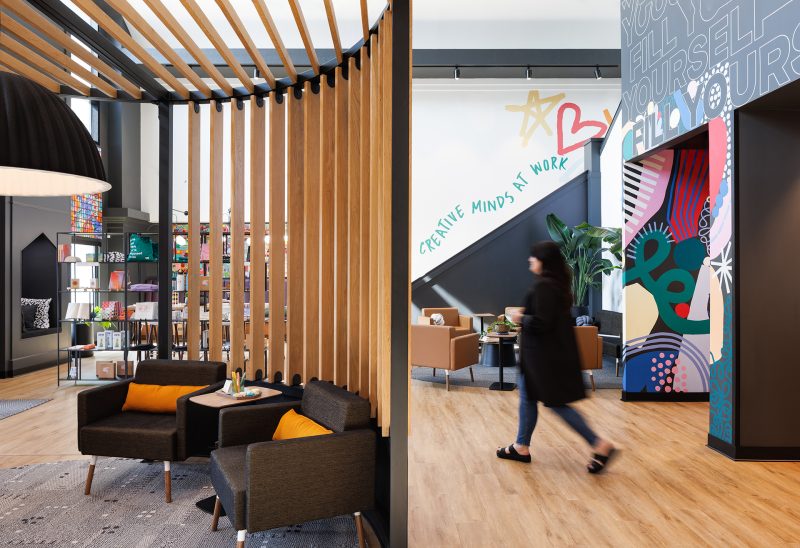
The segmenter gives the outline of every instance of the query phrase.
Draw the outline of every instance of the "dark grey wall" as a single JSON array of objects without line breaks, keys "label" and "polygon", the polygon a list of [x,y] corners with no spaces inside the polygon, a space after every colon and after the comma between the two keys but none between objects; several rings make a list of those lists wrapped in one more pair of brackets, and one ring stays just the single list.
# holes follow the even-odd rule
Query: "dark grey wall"
[{"label": "dark grey wall", "polygon": [[771,111],[740,111],[736,120],[738,173],[736,202],[740,204],[737,217],[738,257],[738,288],[737,299],[739,311],[738,345],[739,445],[747,447],[800,447],[800,398],[796,395],[800,382],[800,368],[798,364],[797,327],[800,323],[800,292],[797,287],[800,268],[800,178],[800,111]]},{"label": "dark grey wall", "polygon": [[[621,0],[622,53],[622,124],[635,123],[622,148],[625,160],[637,155],[633,143],[643,143],[645,151],[695,128],[729,108],[737,108],[800,77],[800,3],[796,0]],[[674,128],[665,124],[663,132],[656,122],[658,114],[668,121],[673,110],[680,111],[680,123]],[[648,114],[648,106],[652,101],[657,107]],[[697,82],[695,94],[688,85]]]},{"label": "dark grey wall", "polygon": [[[457,306],[462,313],[501,313],[506,306],[519,306],[532,281],[527,261],[531,244],[537,241],[549,239],[545,221],[546,215],[552,212],[560,216],[567,224],[576,225],[587,220],[587,173],[585,172],[549,195],[416,281],[412,282],[412,323],[422,307]],[[475,321],[475,328],[479,330],[479,322]]]},{"label": "dark grey wall", "polygon": [[[17,197],[9,199],[8,214],[9,218],[7,226],[10,231],[10,240],[6,259],[9,265],[8,271],[10,275],[8,309],[8,335],[10,342],[10,349],[5,366],[5,376],[16,375],[43,365],[56,363],[56,334],[46,335],[22,339],[21,334],[20,299],[21,295],[21,279],[25,274],[21,269],[21,250],[43,233],[56,245],[56,232],[70,230],[70,197],[37,198]],[[66,331],[62,331],[62,337],[68,336]],[[55,262],[51,268],[57,268]]]}]

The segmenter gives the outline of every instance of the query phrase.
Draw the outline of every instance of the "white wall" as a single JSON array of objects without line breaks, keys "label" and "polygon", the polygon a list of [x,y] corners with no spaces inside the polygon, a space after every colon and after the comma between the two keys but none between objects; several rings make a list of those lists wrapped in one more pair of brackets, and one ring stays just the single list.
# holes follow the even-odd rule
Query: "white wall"
[{"label": "white wall", "polygon": [[159,184],[158,153],[159,126],[158,121],[158,106],[151,104],[141,103],[141,125],[140,129],[141,145],[140,149],[141,159],[141,211],[150,215],[150,221],[154,223],[158,222],[158,188]]},{"label": "white wall", "polygon": [[[621,151],[623,134],[618,117],[609,131],[601,157],[601,221],[603,226],[621,228],[623,224],[623,210],[622,155]],[[604,310],[622,312],[623,308],[622,295],[622,270],[617,270],[608,276],[603,276],[602,306]],[[607,254],[608,258],[613,260],[612,256]]]},{"label": "white wall", "polygon": [[[417,80],[413,82],[412,172],[412,280],[420,277],[572,179],[584,170],[582,142],[607,128],[607,121],[616,109],[620,98],[620,80],[449,80]],[[526,104],[529,94],[536,91],[543,98],[554,97],[553,104],[541,104],[542,111],[549,111],[535,129],[526,145],[520,134],[526,114],[507,108]],[[473,211],[473,203],[494,200],[501,195],[504,203],[494,211]],[[579,107],[581,123],[594,122],[592,127],[580,126],[576,133],[572,133],[575,111],[567,103]],[[541,165],[555,157],[558,168],[533,173],[530,165]],[[559,135],[565,148],[578,145],[572,150],[559,155]],[[529,116],[529,128],[537,119]]]}]

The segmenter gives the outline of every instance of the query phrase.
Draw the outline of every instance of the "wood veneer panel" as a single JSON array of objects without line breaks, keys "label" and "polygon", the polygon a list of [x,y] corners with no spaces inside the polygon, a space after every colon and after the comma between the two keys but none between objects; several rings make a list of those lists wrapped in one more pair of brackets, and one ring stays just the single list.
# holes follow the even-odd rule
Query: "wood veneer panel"
[{"label": "wood veneer panel", "polygon": [[303,273],[304,286],[303,379],[304,383],[316,378],[320,378],[320,331],[319,327],[320,319],[320,211],[321,122],[321,99],[319,93],[313,93],[310,83],[305,83],[304,90],[304,222],[305,241]]},{"label": "wood veneer panel", "polygon": [[230,199],[231,210],[230,243],[231,247],[230,256],[230,346],[231,370],[245,371],[244,354],[244,294],[245,288],[244,257],[244,196],[245,192],[244,171],[245,152],[244,154],[245,116],[244,101],[234,100],[230,104],[231,114],[231,166]]},{"label": "wood veneer panel", "polygon": [[348,251],[349,205],[348,201],[349,155],[349,103],[350,83],[344,77],[341,67],[336,69],[335,110],[335,197],[333,202],[335,206],[334,217],[335,239],[334,254],[334,311],[333,315],[334,347],[334,382],[339,386],[348,385],[348,364],[347,360],[348,338],[347,324],[349,319],[348,278]]},{"label": "wood veneer panel", "polygon": [[371,228],[368,235],[369,247],[369,291],[371,305],[369,309],[369,398],[374,416],[378,415],[378,382],[380,345],[382,341],[380,337],[381,327],[379,321],[383,304],[380,299],[378,288],[379,280],[379,270],[380,214],[378,209],[381,195],[381,117],[382,111],[380,91],[382,35],[372,35],[371,66],[373,71],[370,83],[371,100],[370,133],[372,152],[370,156],[369,179],[370,188],[369,205],[369,224]]},{"label": "wood veneer panel", "polygon": [[12,70],[19,75],[30,79],[54,93],[60,93],[61,85],[57,82],[48,76],[31,67],[29,64],[21,62],[17,58],[12,56],[1,50],[0,51],[0,63]]},{"label": "wood veneer panel", "polygon": [[391,418],[390,412],[391,394],[391,330],[392,242],[391,233],[392,221],[392,178],[391,174],[392,162],[392,126],[388,122],[392,115],[392,12],[388,9],[384,14],[384,21],[382,55],[382,89],[381,93],[383,110],[382,139],[383,148],[382,159],[382,185],[383,197],[381,207],[382,214],[381,275],[381,299],[383,303],[381,325],[382,354],[380,362],[379,388],[380,406],[382,410],[379,416],[383,435],[388,437]]},{"label": "wood veneer panel", "polygon": [[188,360],[196,360],[200,359],[200,349],[199,342],[201,338],[199,314],[200,308],[200,251],[201,247],[200,234],[200,220],[201,216],[200,201],[201,169],[201,117],[199,104],[191,101],[188,106],[188,236],[188,266],[187,280],[188,284],[187,299],[187,330],[186,339]]},{"label": "wood veneer panel", "polygon": [[265,0],[252,0],[265,28],[277,52],[285,70],[292,83],[297,82],[297,71],[285,46],[276,25],[266,4]]},{"label": "wood veneer panel", "polygon": [[289,0],[289,4],[308,57],[314,74],[320,74],[320,63],[312,41],[310,33],[301,8],[299,4],[298,0]]},{"label": "wood veneer panel", "polygon": [[15,39],[4,30],[0,34],[0,46],[17,55],[24,60],[26,65],[31,65],[49,77],[71,87],[80,93],[86,96],[90,95],[90,86],[76,79],[67,72],[47,59],[36,53],[28,47]]},{"label": "wood veneer panel", "polygon": [[371,118],[371,60],[365,47],[361,52],[361,144],[360,209],[360,232],[359,241],[361,245],[360,256],[360,297],[361,325],[362,329],[359,342],[360,378],[359,395],[367,399],[369,395],[369,376],[370,360],[369,351],[371,331],[369,327],[369,312],[371,303],[369,287],[370,251],[369,240],[370,214],[370,155],[372,150],[370,134]]},{"label": "wood veneer panel", "polygon": [[222,276],[223,246],[223,158],[223,131],[224,115],[222,102],[212,101],[210,107],[210,185],[209,208],[209,233],[208,237],[209,253],[209,359],[213,361],[222,361],[222,302],[223,280]]},{"label": "wood veneer panel", "polygon": [[355,392],[360,389],[359,358],[361,332],[363,328],[360,315],[360,285],[361,235],[360,215],[361,157],[361,71],[355,68],[355,58],[351,57],[348,61],[349,76],[348,135],[348,149],[349,153],[347,187],[348,195],[347,201],[348,225],[347,231],[348,261],[348,310],[346,327],[348,379],[347,384],[349,390]]},{"label": "wood veneer panel", "polygon": [[334,269],[335,237],[335,162],[336,130],[335,126],[336,106],[336,89],[327,83],[327,78],[323,77],[320,92],[320,113],[321,117],[320,134],[320,205],[318,222],[321,229],[319,258],[320,264],[318,277],[319,285],[319,343],[320,379],[334,381],[335,360],[334,347],[334,324],[335,320],[334,301],[335,273]]},{"label": "wood veneer panel", "polygon": [[265,295],[266,285],[265,281],[266,259],[264,237],[265,239],[265,202],[266,192],[265,188],[266,126],[266,106],[263,101],[259,107],[257,97],[250,97],[250,104],[250,294],[250,326],[248,340],[249,356],[248,379],[263,379],[268,377],[265,368],[264,347]]},{"label": "wood veneer panel", "polygon": [[287,288],[287,351],[286,384],[293,384],[302,378],[304,359],[303,347],[304,317],[304,266],[305,246],[304,213],[304,132],[305,102],[290,92],[288,97],[287,164],[287,255],[288,265]]},{"label": "wood veneer panel", "polygon": [[284,320],[286,260],[284,239],[286,220],[285,210],[286,206],[286,98],[279,103],[274,95],[270,101],[270,115],[269,162],[270,166],[269,189],[270,194],[269,209],[270,244],[269,249],[269,276],[270,282],[269,291],[270,313],[268,375],[272,380],[276,371],[281,372],[281,377],[285,377],[285,349],[286,327]]}]

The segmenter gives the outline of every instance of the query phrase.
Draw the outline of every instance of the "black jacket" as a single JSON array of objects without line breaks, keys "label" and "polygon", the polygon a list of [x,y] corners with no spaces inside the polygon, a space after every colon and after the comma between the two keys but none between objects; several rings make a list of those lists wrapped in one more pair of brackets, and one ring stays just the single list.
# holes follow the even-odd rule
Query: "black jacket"
[{"label": "black jacket", "polygon": [[521,367],[528,399],[542,401],[547,406],[559,406],[585,398],[579,355],[575,338],[573,323],[568,304],[564,303],[563,291],[553,282],[545,278],[538,277],[525,299],[525,310],[523,315],[520,345],[521,357]]}]

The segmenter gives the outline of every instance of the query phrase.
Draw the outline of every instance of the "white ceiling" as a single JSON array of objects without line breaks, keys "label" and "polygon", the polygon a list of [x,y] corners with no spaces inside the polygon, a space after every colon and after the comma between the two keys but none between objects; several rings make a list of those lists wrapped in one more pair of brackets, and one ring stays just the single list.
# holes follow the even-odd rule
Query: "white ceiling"
[{"label": "white ceiling", "polygon": [[[415,0],[413,7],[414,29],[414,48],[618,48],[620,43],[620,0]],[[361,38],[360,0],[333,0],[343,45],[346,49]],[[332,46],[323,0],[299,0],[316,48],[328,48]],[[287,0],[265,0],[288,48],[303,47]],[[251,0],[231,0],[251,36],[259,48],[273,48]],[[231,48],[242,48],[241,44],[214,0],[195,0]],[[213,46],[178,0],[162,0],[200,47],[209,48]],[[173,47],[181,47],[141,0],[128,0]],[[385,4],[385,0],[368,0],[370,21],[374,23]]]}]

